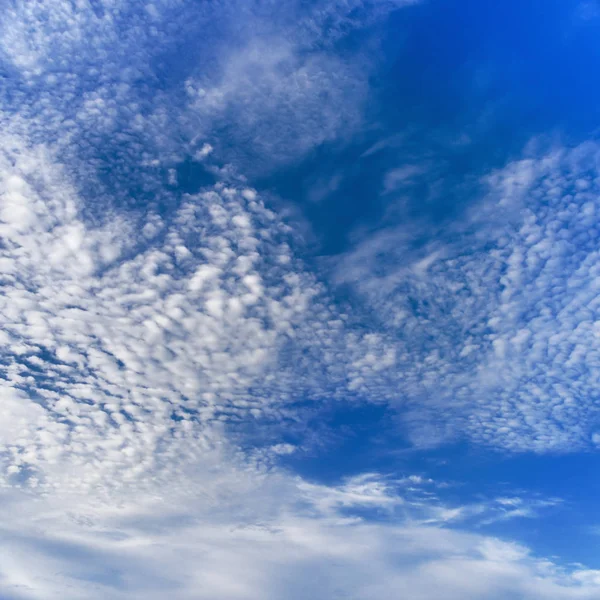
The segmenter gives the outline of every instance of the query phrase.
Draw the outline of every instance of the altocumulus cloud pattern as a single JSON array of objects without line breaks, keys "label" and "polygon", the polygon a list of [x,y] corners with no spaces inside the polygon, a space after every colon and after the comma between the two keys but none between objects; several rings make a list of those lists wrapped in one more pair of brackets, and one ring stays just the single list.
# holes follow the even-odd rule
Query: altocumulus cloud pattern
[{"label": "altocumulus cloud pattern", "polygon": [[88,599],[260,600],[349,598],[360,600],[598,599],[600,595],[596,474],[600,441],[600,147],[590,73],[597,67],[600,8],[595,2],[568,3],[408,0],[223,1],[10,0],[0,15],[0,595],[5,600]]}]

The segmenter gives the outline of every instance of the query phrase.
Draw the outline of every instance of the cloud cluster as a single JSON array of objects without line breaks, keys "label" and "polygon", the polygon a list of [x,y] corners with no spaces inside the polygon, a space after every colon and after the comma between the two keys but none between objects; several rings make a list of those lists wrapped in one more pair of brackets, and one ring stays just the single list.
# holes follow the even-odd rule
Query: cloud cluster
[{"label": "cloud cluster", "polygon": [[[457,506],[439,501],[435,482],[415,474],[399,480],[368,472],[328,486],[283,472],[276,461],[300,448],[279,434],[303,429],[305,414],[332,402],[390,402],[405,410],[417,443],[431,443],[463,429],[476,441],[512,449],[563,450],[583,443],[593,430],[597,338],[595,292],[597,151],[595,145],[514,164],[489,177],[490,196],[455,239],[409,252],[400,271],[373,259],[398,241],[398,231],[381,235],[346,259],[339,278],[354,282],[373,313],[368,319],[341,306],[297,257],[295,233],[237,172],[249,155],[259,170],[291,160],[357,127],[367,91],[369,58],[340,48],[348,34],[413,1],[284,3],[92,0],[12,3],[0,18],[0,206],[0,506],[0,595],[9,600],[49,598],[345,598],[467,598],[582,599],[598,597],[599,573],[578,567],[567,570],[532,555],[527,548],[467,530],[505,519],[534,516],[559,500],[511,496]],[[186,161],[204,164],[216,182],[189,193],[177,188],[178,168]],[[388,183],[390,191],[412,174],[399,169]],[[494,227],[508,214],[510,224]]]},{"label": "cloud cluster", "polygon": [[[96,0],[92,2],[15,3],[0,18],[0,74],[4,75],[0,98],[5,119],[14,129],[18,120],[35,141],[59,146],[63,163],[71,166],[81,188],[97,200],[103,190],[109,200],[125,203],[134,190],[146,200],[161,192],[149,176],[139,181],[138,171],[151,175],[197,153],[207,141],[212,143],[221,162],[232,162],[246,174],[266,171],[300,157],[319,144],[350,134],[361,122],[361,112],[368,93],[368,77],[374,67],[364,44],[354,51],[337,46],[356,31],[380,22],[384,16],[410,2],[374,1],[264,3],[233,0],[222,3],[198,3],[185,0],[157,0],[151,3]],[[136,186],[127,183],[136,178]]]},{"label": "cloud cluster", "polygon": [[[197,458],[208,448],[224,442],[219,428],[299,417],[285,410],[286,402],[301,399],[342,397],[348,388],[357,394],[375,386],[373,378],[364,377],[382,357],[390,364],[394,357],[369,332],[346,333],[347,316],[332,305],[317,282],[292,255],[293,233],[230,168],[210,167],[221,182],[189,196],[177,189],[177,167],[183,159],[205,161],[214,149],[205,141],[216,104],[189,96],[195,80],[227,88],[226,103],[246,107],[227,119],[266,119],[271,123],[295,123],[290,132],[270,132],[280,145],[301,139],[312,114],[344,113],[334,101],[322,97],[323,85],[336,87],[327,72],[344,76],[331,45],[347,31],[398,7],[394,4],[335,3],[320,7],[291,6],[265,18],[259,6],[235,3],[191,9],[186,2],[169,1],[152,3],[93,2],[75,6],[71,2],[15,4],[0,19],[1,58],[7,77],[1,95],[0,213],[3,295],[1,307],[3,412],[2,460],[5,484],[85,490],[153,480],[164,470]],[[268,33],[280,42],[280,54],[247,49]],[[182,44],[203,61],[194,63],[175,50]],[[218,31],[226,32],[233,54],[225,53]],[[246,87],[238,81],[240,74],[254,78]],[[200,30],[210,38],[197,41]],[[250,149],[261,145],[247,139]]]},{"label": "cloud cluster", "polygon": [[[411,517],[425,512],[407,494],[407,482],[390,483],[371,473],[333,486],[316,485],[272,473],[269,477],[219,461],[220,473],[202,472],[202,496],[164,490],[160,497],[130,499],[117,508],[96,502],[44,501],[5,495],[2,499],[8,519],[2,525],[0,570],[0,592],[9,600],[47,598],[161,598],[167,595],[176,599],[241,598],[361,598],[386,599],[402,593],[424,600],[441,596],[452,599],[472,599],[518,597],[530,600],[545,598],[582,600],[598,597],[599,573],[576,566],[569,570],[533,556],[526,547],[487,536],[439,526],[440,520],[426,522]],[[432,514],[459,513],[434,505],[427,511]],[[380,519],[364,519],[365,511],[380,511]],[[418,477],[412,477],[409,487],[422,487]],[[191,479],[191,487],[201,487]]]},{"label": "cloud cluster", "polygon": [[476,442],[517,451],[570,451],[591,445],[598,425],[598,384],[600,357],[598,309],[600,301],[597,267],[600,245],[596,214],[600,208],[598,182],[599,148],[591,143],[572,149],[557,149],[544,156],[515,162],[486,177],[487,195],[460,220],[443,231],[386,230],[367,240],[340,264],[338,280],[351,283],[389,332],[393,332],[399,368],[397,402],[411,405],[406,418],[416,442],[427,445],[465,433]]},{"label": "cloud cluster", "polygon": [[[184,454],[194,455],[207,441],[203,435],[203,423],[260,418],[280,402],[277,390],[285,387],[285,365],[279,366],[278,349],[288,340],[319,289],[313,278],[296,270],[286,238],[286,227],[261,203],[252,189],[233,189],[220,184],[210,191],[186,197],[168,221],[152,215],[143,226],[141,240],[127,221],[114,217],[105,226],[93,227],[81,220],[76,192],[48,149],[12,138],[3,140],[0,216],[3,297],[0,306],[4,401],[3,422],[9,427],[2,439],[7,472],[14,480],[26,475],[30,484],[54,471],[57,478],[69,477],[74,485],[108,484],[117,469],[120,479],[147,477],[159,460],[173,461],[171,442]],[[169,448],[161,459],[161,446]]]},{"label": "cloud cluster", "polygon": [[[435,482],[416,475],[397,480],[366,473],[330,487],[296,478],[237,452],[221,425],[276,414],[293,385],[310,389],[310,382],[335,381],[342,349],[347,348],[346,380],[361,388],[386,367],[381,336],[348,331],[320,317],[332,312],[314,278],[303,272],[290,250],[287,227],[261,203],[254,190],[218,185],[200,194],[185,197],[171,217],[149,216],[139,238],[122,216],[96,228],[80,218],[77,193],[50,149],[5,137],[2,169],[2,352],[2,429],[4,480],[0,591],[6,599],[171,597],[190,598],[364,597],[384,599],[402,590],[424,600],[443,592],[450,598],[478,598],[518,594],[525,598],[593,598],[597,593],[597,573],[579,568],[565,572],[553,563],[533,557],[526,548],[459,528],[535,514],[545,503],[516,497],[451,507],[437,500]],[[315,356],[323,361],[324,378],[305,375]],[[279,444],[273,453],[290,451]]]}]

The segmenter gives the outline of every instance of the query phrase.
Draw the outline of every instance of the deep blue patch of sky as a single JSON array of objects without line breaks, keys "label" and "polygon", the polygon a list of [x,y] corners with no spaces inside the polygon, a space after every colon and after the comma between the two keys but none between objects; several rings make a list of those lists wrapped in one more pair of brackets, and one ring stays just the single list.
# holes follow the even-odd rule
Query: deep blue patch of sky
[{"label": "deep blue patch of sky", "polygon": [[[322,255],[346,251],[358,228],[362,231],[419,214],[439,223],[456,216],[476,196],[478,176],[520,154],[532,136],[543,136],[549,144],[554,136],[573,144],[594,133],[600,110],[595,99],[600,85],[593,76],[600,52],[597,42],[599,24],[579,18],[571,3],[539,0],[495,2],[490,0],[432,1],[395,14],[387,23],[385,31],[369,32],[380,37],[380,66],[372,80],[367,119],[362,132],[347,143],[327,143],[314,150],[299,164],[283,168],[257,181],[259,187],[269,189],[299,205],[315,231]],[[386,194],[384,181],[386,172],[410,164],[420,169],[409,182]],[[351,35],[346,44],[357,43]]]}]

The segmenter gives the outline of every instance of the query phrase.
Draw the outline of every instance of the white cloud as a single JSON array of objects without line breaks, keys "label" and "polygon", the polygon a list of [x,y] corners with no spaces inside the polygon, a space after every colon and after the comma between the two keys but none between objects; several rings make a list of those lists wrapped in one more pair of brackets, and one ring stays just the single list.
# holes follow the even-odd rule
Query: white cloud
[{"label": "white cloud", "polygon": [[286,387],[321,385],[303,374],[303,364],[281,362],[287,340],[296,338],[298,352],[312,351],[327,371],[327,382],[345,380],[350,387],[379,390],[395,360],[381,335],[344,331],[342,316],[332,313],[313,278],[304,273],[285,242],[288,229],[263,205],[254,190],[218,186],[183,200],[173,215],[151,219],[150,243],[131,237],[132,225],[124,218],[93,226],[81,219],[79,195],[50,149],[15,138],[5,139],[1,174],[7,204],[15,192],[32,215],[26,220],[3,217],[4,300],[0,308],[3,333],[3,459],[4,474],[1,588],[3,598],[112,598],[151,597],[198,598],[330,597],[352,593],[358,597],[385,598],[403,588],[415,598],[432,599],[443,589],[448,598],[489,598],[491,593],[520,595],[525,598],[592,598],[599,592],[593,571],[567,572],[511,543],[447,527],[452,524],[525,516],[522,509],[537,504],[522,500],[517,515],[503,499],[483,505],[447,506],[419,490],[434,483],[418,475],[395,481],[372,473],[354,477],[332,487],[286,476],[269,466],[269,457],[291,449],[276,443],[255,464],[251,455],[238,455],[222,426],[285,409]]},{"label": "white cloud", "polygon": [[[220,130],[221,139],[228,145],[232,144],[246,168],[265,168],[300,156],[322,143],[332,140],[359,125],[362,106],[367,94],[366,78],[367,66],[360,64],[360,57],[351,62],[326,52],[309,50],[306,39],[302,44],[288,37],[265,38],[261,36],[224,50],[223,65],[216,80],[203,73],[189,78],[186,85],[192,108],[208,132]],[[242,155],[245,151],[250,153],[252,161]]]},{"label": "white cloud", "polygon": [[415,178],[419,177],[427,172],[427,167],[423,165],[408,164],[393,169],[387,172],[384,178],[384,192],[389,193],[394,191],[401,187],[415,182]]},{"label": "white cloud", "polygon": [[[385,326],[387,345],[396,357],[398,398],[389,391],[387,397],[400,407],[409,406],[406,420],[416,444],[431,445],[464,432],[474,441],[516,451],[571,451],[588,445],[597,427],[598,334],[597,305],[600,300],[596,264],[599,251],[596,213],[600,208],[598,200],[598,147],[591,143],[572,149],[557,149],[544,156],[513,162],[486,179],[490,194],[461,221],[442,231],[425,231],[411,225],[378,233],[343,259],[338,272],[339,281],[350,282]],[[419,247],[412,241],[425,234],[433,241]]]},{"label": "white cloud", "polygon": [[[4,598],[225,598],[390,598],[402,590],[417,599],[445,598],[597,598],[598,574],[582,568],[569,572],[516,544],[466,532],[467,524],[536,515],[545,502],[517,497],[448,506],[434,495],[435,483],[418,474],[397,480],[368,472],[328,486],[282,473],[275,465],[282,456],[301,451],[303,442],[281,442],[281,428],[304,417],[293,401],[406,400],[397,396],[414,391],[419,401],[442,379],[463,405],[449,411],[453,425],[465,423],[463,381],[451,368],[450,344],[434,350],[416,336],[421,326],[432,327],[423,308],[417,320],[398,302],[392,312],[394,327],[407,326],[408,344],[391,334],[364,329],[357,318],[336,307],[317,280],[293,255],[294,233],[230,167],[210,164],[219,149],[211,128],[233,123],[230,140],[274,161],[296,157],[358,125],[370,67],[365,56],[342,57],[331,50],[344,33],[410,2],[333,2],[304,13],[301,4],[282,7],[272,28],[255,3],[192,4],[176,0],[146,3],[94,2],[29,2],[10,6],[0,18],[0,51],[11,76],[1,91],[0,182],[0,279],[0,465],[1,471],[0,594]],[[531,230],[516,229],[495,240],[506,269],[506,298],[495,305],[483,291],[475,300],[464,299],[446,334],[455,341],[472,307],[545,313],[516,296],[533,243]],[[468,429],[475,440],[512,447],[511,430],[535,448],[560,447],[527,435],[538,426],[522,409],[531,399],[504,399],[511,422],[483,417],[484,403],[470,401]],[[458,253],[433,247],[408,268],[416,299],[460,296],[461,282],[450,276]],[[495,322],[482,365],[498,377],[519,376],[509,351],[521,343],[526,365],[541,334],[531,326],[524,332]],[[562,283],[565,301],[555,316],[563,333],[576,335],[569,359],[575,368],[594,357],[586,351],[589,331],[574,324],[587,298],[576,276]],[[163,184],[177,184],[177,167],[186,156],[204,161],[221,179],[195,194],[177,194]],[[532,161],[495,175],[495,190],[520,188],[523,199],[549,166]],[[242,451],[237,445],[254,422],[261,424],[260,448]],[[205,62],[175,65],[171,53],[180,43]],[[560,231],[543,222],[556,261],[563,260]],[[587,195],[596,183],[578,169],[572,186]],[[404,272],[377,279],[390,299]],[[564,217],[586,225],[592,222],[593,196],[587,209]],[[482,341],[469,338],[464,363],[482,354]],[[495,268],[474,266],[464,258],[470,283]],[[559,276],[550,267],[540,286],[547,291]],[[575,154],[557,154],[551,168],[565,160],[581,164]],[[577,418],[589,415],[590,407],[579,404]],[[433,290],[423,280],[431,275],[438,280]],[[428,398],[422,408],[438,409]]]},{"label": "white cloud", "polygon": [[337,487],[311,485],[271,473],[267,478],[245,468],[237,469],[222,455],[213,463],[220,466],[219,471],[206,470],[189,479],[189,489],[164,487],[155,498],[122,499],[118,507],[81,499],[41,500],[4,495],[5,514],[0,545],[10,551],[2,553],[0,590],[5,598],[162,598],[166,594],[174,598],[305,598],[307,594],[321,599],[351,595],[357,598],[387,599],[402,590],[413,598],[429,600],[443,592],[446,598],[466,599],[503,598],[508,595],[531,599],[592,599],[598,594],[598,574],[581,568],[566,572],[551,562],[533,557],[526,547],[483,535],[412,522],[404,516],[372,523],[352,512],[373,506],[406,508],[406,501],[390,494],[390,488],[372,474],[355,478]]},{"label": "white cloud", "polygon": [[[289,247],[274,240],[285,229],[252,193],[219,185],[212,191],[186,198],[164,228],[159,242],[139,245],[127,220],[114,219],[102,227],[91,227],[81,219],[77,194],[48,149],[29,146],[13,138],[2,145],[19,149],[0,163],[2,250],[4,292],[0,305],[3,345],[7,421],[23,423],[10,440],[2,439],[5,469],[36,470],[35,485],[70,485],[87,487],[97,482],[107,486],[117,471],[120,479],[144,479],[163,458],[168,462],[179,453],[193,456],[212,443],[205,424],[271,412],[269,401],[261,399],[261,378],[277,369],[277,351],[319,288],[308,275],[294,272]],[[27,218],[10,210],[16,194]]]},{"label": "white cloud", "polygon": [[[6,421],[20,424],[17,431],[7,430],[7,439],[0,438],[0,461],[6,482],[47,490],[67,488],[84,492],[96,487],[107,489],[128,481],[132,486],[165,476],[175,460],[183,468],[223,441],[222,428],[246,427],[249,422],[271,422],[273,431],[264,430],[268,456],[280,455],[294,448],[278,440],[285,414],[299,420],[290,403],[299,399],[325,401],[377,389],[386,381],[377,377],[394,364],[395,356],[379,335],[353,331],[346,316],[337,313],[321,286],[292,254],[290,231],[250,188],[233,188],[221,183],[202,193],[173,199],[174,210],[161,218],[151,214],[139,224],[134,215],[111,216],[103,223],[90,224],[82,215],[82,202],[68,174],[51,149],[8,135],[2,140],[5,151],[0,162],[0,228],[5,244],[0,250],[4,286],[0,306],[1,352]],[[29,215],[25,221],[8,210],[18,192],[20,205]]]}]

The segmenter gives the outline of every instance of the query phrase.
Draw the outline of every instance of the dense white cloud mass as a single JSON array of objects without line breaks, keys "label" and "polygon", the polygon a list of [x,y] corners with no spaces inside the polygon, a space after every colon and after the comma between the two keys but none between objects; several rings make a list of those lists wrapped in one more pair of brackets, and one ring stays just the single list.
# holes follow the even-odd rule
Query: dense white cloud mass
[{"label": "dense white cloud mass", "polygon": [[[442,526],[459,515],[460,509],[447,509],[420,492],[433,485],[414,476],[403,481],[387,482],[373,474],[352,479],[337,487],[311,485],[283,476],[236,468],[220,454],[211,468],[199,469],[188,480],[190,489],[175,492],[169,487],[151,495],[120,500],[118,508],[93,500],[75,502],[73,497],[41,501],[12,495],[2,497],[8,518],[1,528],[0,590],[6,599],[71,598],[182,598],[295,598],[358,598],[389,599],[401,592],[422,600],[434,598],[471,599],[517,597],[525,599],[591,599],[597,597],[600,580],[598,572],[577,567],[568,572],[549,561],[534,558],[524,546]],[[357,516],[357,511],[379,511],[376,521]],[[496,500],[495,506],[519,502],[518,498]],[[492,506],[477,507],[482,516],[497,509]]]},{"label": "dense white cloud mass", "polygon": [[[223,183],[193,196],[166,189],[162,168],[174,165],[190,152],[203,161],[212,151],[205,137],[220,105],[188,97],[195,74],[203,65],[185,65],[191,76],[176,78],[170,89],[151,88],[157,62],[170,61],[170,49],[209,21],[227,31],[236,24],[238,5],[191,10],[185,3],[172,2],[150,5],[43,3],[14,4],[3,16],[1,39],[11,83],[3,92],[2,218],[4,295],[1,309],[6,422],[20,423],[5,434],[3,460],[8,480],[30,486],[90,488],[158,476],[157,469],[199,454],[214,443],[214,424],[277,417],[277,405],[349,379],[353,389],[362,390],[361,359],[375,360],[372,338],[360,332],[347,338],[342,332],[344,317],[329,307],[315,278],[305,273],[290,253],[290,229],[260,202],[253,190]],[[312,112],[321,116],[321,87],[298,56],[300,41],[323,39],[323,22],[329,22],[328,44],[350,24],[347,14],[361,6],[330,5],[279,30],[281,56],[246,51],[271,24],[258,6],[244,5],[251,26],[236,40],[242,45],[238,59],[219,51],[220,66],[200,70],[227,91],[225,103],[241,104],[230,122],[255,118],[269,97],[268,121],[290,128],[289,101],[302,116],[292,128],[291,138],[302,139]],[[237,59],[252,61],[253,91],[234,88]],[[281,69],[296,79],[297,98],[277,97],[288,93]],[[326,72],[314,62],[334,60],[314,53],[308,60],[325,84]],[[292,7],[274,19],[288,22],[301,8]],[[130,194],[137,203],[134,213],[119,212],[119,204],[131,205]],[[344,355],[357,362],[347,370]],[[150,195],[147,207],[140,211],[139,204]],[[195,118],[206,110],[208,121]],[[322,374],[311,373],[318,362]],[[342,75],[336,64],[329,71]]]},{"label": "dense white cloud mass", "polygon": [[279,370],[276,352],[319,290],[312,278],[294,271],[284,227],[257,199],[254,190],[216,186],[214,190],[185,198],[168,224],[156,216],[148,220],[137,240],[132,225],[113,217],[106,226],[91,228],[79,219],[76,195],[47,149],[26,147],[13,138],[5,141],[4,148],[11,148],[2,166],[1,230],[4,246],[1,253],[4,292],[1,306],[6,400],[3,405],[4,423],[20,423],[3,438],[8,474],[14,478],[25,472],[33,481],[49,478],[52,470],[61,481],[67,476],[76,485],[108,484],[118,469],[118,481],[149,476],[159,460],[175,460],[179,452],[192,455],[207,444],[201,424],[213,421],[259,417],[276,405],[278,382],[268,385],[276,372],[285,378],[284,364]]},{"label": "dense white cloud mass", "polygon": [[352,281],[365,300],[397,334],[397,354],[401,371],[398,400],[413,404],[407,419],[417,443],[430,444],[465,431],[475,441],[511,450],[570,451],[595,443],[594,434],[598,426],[598,386],[600,371],[598,260],[600,247],[597,215],[600,209],[598,172],[600,149],[591,142],[574,149],[558,149],[542,157],[516,161],[486,178],[487,196],[459,222],[440,234],[435,241],[419,247],[412,232],[400,230],[381,232],[343,260],[338,275],[341,281]]}]

